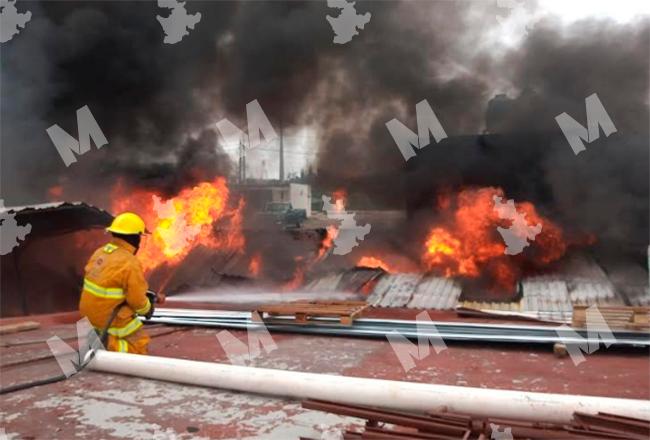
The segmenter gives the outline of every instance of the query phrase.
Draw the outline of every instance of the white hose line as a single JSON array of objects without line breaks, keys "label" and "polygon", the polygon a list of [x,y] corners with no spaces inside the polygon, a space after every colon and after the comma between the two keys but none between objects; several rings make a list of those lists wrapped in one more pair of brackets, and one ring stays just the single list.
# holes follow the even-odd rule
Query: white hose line
[{"label": "white hose line", "polygon": [[351,404],[375,406],[390,409],[409,411],[429,411],[444,407],[449,411],[481,417],[506,418],[555,423],[569,423],[575,411],[591,414],[602,412],[650,420],[650,401],[628,399],[529,392],[441,385],[341,376],[249,367],[162,357],[138,355],[99,350],[89,367],[94,370],[186,384],[299,399],[316,399]]}]

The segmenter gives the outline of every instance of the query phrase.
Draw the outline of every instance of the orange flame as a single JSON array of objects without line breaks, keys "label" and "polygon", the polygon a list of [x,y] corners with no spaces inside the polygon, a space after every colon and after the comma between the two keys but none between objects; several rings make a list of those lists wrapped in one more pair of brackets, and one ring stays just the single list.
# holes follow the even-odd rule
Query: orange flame
[{"label": "orange flame", "polygon": [[[339,227],[336,225],[330,225],[326,227],[326,233],[320,244],[316,260],[317,262],[326,257],[334,242],[339,233]],[[345,189],[339,189],[333,192],[332,198],[335,209],[338,213],[344,212],[347,193]]]},{"label": "orange flame", "polygon": [[372,256],[362,256],[356,264],[357,267],[374,268],[380,268],[388,273],[392,273],[393,271],[389,265],[380,259]]},{"label": "orange flame", "polygon": [[299,287],[304,283],[305,279],[305,273],[308,268],[311,264],[306,264],[302,256],[298,256],[294,258],[296,265],[294,272],[291,279],[285,283],[282,287],[284,291],[290,291],[294,290]]},{"label": "orange flame", "polygon": [[328,252],[333,245],[333,243],[339,232],[338,227],[334,225],[331,225],[326,227],[325,237],[321,241],[317,256],[316,261],[319,261],[327,256]]},{"label": "orange flame", "polygon": [[440,210],[447,215],[448,222],[443,226],[436,226],[430,229],[424,244],[423,263],[426,268],[447,277],[455,276],[476,277],[486,275],[494,281],[494,288],[512,290],[518,277],[522,260],[537,266],[546,265],[560,258],[566,251],[566,247],[561,229],[551,221],[539,215],[533,205],[527,202],[515,204],[518,213],[526,213],[526,221],[531,225],[542,224],[542,230],[530,244],[530,252],[527,247],[522,254],[517,256],[505,255],[506,245],[497,230],[497,225],[508,229],[510,221],[501,219],[494,208],[495,204],[493,197],[497,195],[505,198],[503,190],[499,188],[464,189],[455,198],[444,197],[439,205]]},{"label": "orange flame", "polygon": [[63,197],[64,189],[62,185],[54,185],[48,189],[48,199],[53,200],[59,200]]},{"label": "orange flame", "polygon": [[[339,227],[336,225],[328,225],[325,230],[325,234],[320,243],[316,256],[308,261],[303,261],[302,257],[296,259],[297,265],[293,275],[290,281],[284,284],[283,288],[286,290],[292,290],[302,285],[305,279],[306,272],[315,264],[325,259],[329,254],[329,252],[333,245],[335,240],[339,233]],[[334,191],[332,198],[334,201],[335,210],[339,212],[343,212],[345,208],[345,203],[346,191],[342,189]]]},{"label": "orange flame", "polygon": [[337,206],[337,208],[342,209],[343,209],[347,201],[347,191],[343,188],[339,188],[332,193],[332,198],[335,202]]},{"label": "orange flame", "polygon": [[[243,199],[234,210],[228,207],[229,191],[224,178],[218,178],[211,182],[203,182],[191,188],[184,189],[174,197],[165,199],[155,192],[146,190],[128,190],[119,183],[113,191],[112,204],[113,212],[131,211],[141,215],[152,234],[143,239],[138,255],[146,272],[164,263],[176,264],[185,258],[191,250],[200,245],[214,249],[235,250],[241,251],[244,245],[244,238],[241,231],[241,212],[243,208]],[[224,228],[215,234],[215,226],[224,222]]]},{"label": "orange flame", "polygon": [[249,263],[248,270],[250,274],[253,278],[258,276],[260,272],[261,262],[261,258],[259,253],[253,255]]},{"label": "orange flame", "polygon": [[294,273],[290,281],[284,284],[283,290],[288,291],[292,291],[299,287],[304,283],[305,275],[305,270],[302,265],[298,265],[295,269]]}]

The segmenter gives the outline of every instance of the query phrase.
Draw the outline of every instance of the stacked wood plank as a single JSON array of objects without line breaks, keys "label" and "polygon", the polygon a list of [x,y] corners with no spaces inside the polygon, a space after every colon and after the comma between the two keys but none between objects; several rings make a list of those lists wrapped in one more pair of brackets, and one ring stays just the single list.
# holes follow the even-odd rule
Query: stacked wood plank
[{"label": "stacked wood plank", "polygon": [[40,327],[40,323],[33,321],[24,321],[21,322],[10,324],[0,326],[0,334],[4,334],[13,333],[31,330],[37,329]]},{"label": "stacked wood plank", "polygon": [[370,305],[364,301],[340,301],[336,302],[328,301],[296,301],[287,303],[264,305],[259,307],[255,310],[262,319],[267,319],[268,317],[285,316],[287,315],[295,317],[295,323],[306,324],[315,318],[322,317],[337,317],[342,325],[352,325],[354,319],[358,317]]},{"label": "stacked wood plank", "polygon": [[600,322],[600,317],[597,316],[596,311],[601,315],[607,325],[611,329],[644,330],[650,330],[650,307],[645,307],[637,306],[633,307],[625,306],[599,306],[591,309],[587,306],[583,305],[574,305],[573,311],[572,326],[575,328],[586,328],[588,322],[595,323]]},{"label": "stacked wood plank", "polygon": [[302,402],[303,408],[327,412],[344,416],[366,419],[365,428],[344,431],[342,438],[346,440],[371,440],[396,439],[406,440],[427,439],[446,440],[459,439],[466,440],[509,439],[513,440],[534,439],[604,439],[647,440],[650,436],[650,421],[603,413],[592,415],[576,412],[571,423],[565,425],[496,418],[482,418],[442,411],[434,411],[425,414],[387,410],[367,406],[342,404],[317,400],[307,400]]}]

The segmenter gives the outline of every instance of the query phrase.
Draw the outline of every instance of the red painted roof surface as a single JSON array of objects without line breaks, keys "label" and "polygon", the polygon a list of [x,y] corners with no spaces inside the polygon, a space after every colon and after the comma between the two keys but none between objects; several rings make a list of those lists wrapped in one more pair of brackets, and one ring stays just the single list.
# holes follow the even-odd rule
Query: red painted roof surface
[{"label": "red painted roof surface", "polygon": [[[136,438],[159,439],[212,438],[220,439],[251,438],[288,440],[304,436],[319,438],[326,429],[362,424],[359,420],[301,409],[299,401],[168,383],[136,378],[84,371],[68,380],[0,396],[0,427],[5,429],[10,438],[46,439],[55,438]],[[647,350],[602,349],[587,357],[586,361],[576,367],[570,358],[557,359],[550,346],[507,344],[448,343],[446,350],[416,362],[416,366],[406,374],[387,340],[377,340],[273,333],[273,338],[278,348],[253,360],[255,366],[288,370],[464,386],[643,399],[650,399],[650,358]],[[52,335],[71,338],[68,343],[74,343],[76,313],[23,318],[42,322],[41,329],[1,336],[2,387],[61,373],[53,358],[29,361],[50,354],[46,343],[6,346],[23,341],[45,340]],[[218,362],[229,362],[215,335],[220,329],[188,328],[156,326],[148,330],[153,337],[150,349],[150,355]],[[230,331],[234,335],[246,343],[246,332]]]}]

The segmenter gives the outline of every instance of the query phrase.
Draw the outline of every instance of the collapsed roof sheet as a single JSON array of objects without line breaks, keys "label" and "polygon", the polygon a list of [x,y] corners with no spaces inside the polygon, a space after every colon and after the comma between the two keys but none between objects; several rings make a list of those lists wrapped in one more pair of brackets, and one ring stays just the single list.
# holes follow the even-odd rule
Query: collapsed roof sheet
[{"label": "collapsed roof sheet", "polygon": [[30,236],[47,236],[61,234],[78,230],[107,227],[113,219],[112,215],[106,211],[83,202],[56,202],[31,205],[8,207],[0,207],[0,214],[15,214],[16,222],[21,225],[28,224],[32,226]]},{"label": "collapsed roof sheet", "polygon": [[356,292],[362,290],[367,284],[384,276],[386,272],[381,269],[375,268],[357,267],[352,270],[345,272],[342,276],[337,286],[339,290],[350,291]]}]

